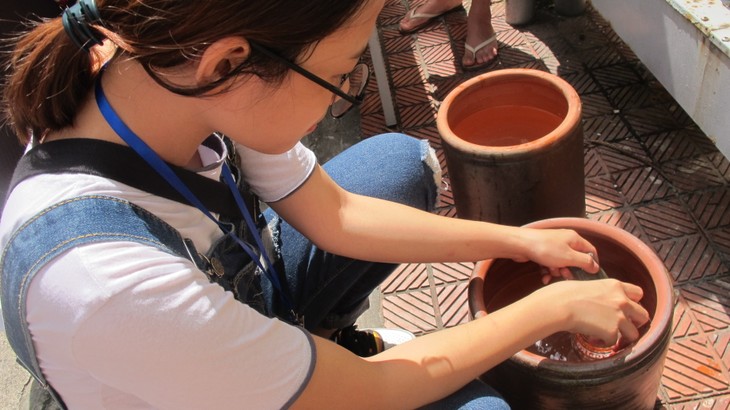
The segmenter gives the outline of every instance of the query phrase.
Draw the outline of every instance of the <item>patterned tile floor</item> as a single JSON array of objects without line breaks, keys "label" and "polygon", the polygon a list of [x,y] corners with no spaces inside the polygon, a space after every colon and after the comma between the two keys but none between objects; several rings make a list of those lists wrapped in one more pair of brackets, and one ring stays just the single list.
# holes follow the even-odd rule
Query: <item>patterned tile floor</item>
[{"label": "patterned tile floor", "polygon": [[[653,247],[674,279],[677,296],[673,333],[659,396],[666,409],[730,409],[730,164],[595,10],[590,9],[582,16],[567,18],[555,14],[550,3],[540,2],[536,18],[531,24],[516,29],[504,21],[504,2],[492,2],[493,22],[501,48],[497,61],[481,72],[514,67],[527,67],[551,72],[567,80],[581,94],[583,109],[587,217],[624,228]],[[396,129],[431,141],[438,152],[448,177],[435,120],[440,101],[458,84],[480,72],[464,72],[460,63],[466,31],[466,10],[459,9],[442,17],[419,33],[401,36],[396,25],[408,8],[408,0],[388,0],[379,20],[378,28],[398,118]],[[386,325],[407,328],[419,335],[468,321],[467,284],[473,263],[454,264],[411,264],[401,266],[381,287],[384,297],[382,305]],[[387,128],[374,80],[361,109],[361,132],[367,136],[391,130]],[[448,190],[441,195],[438,213],[457,216]]]}]

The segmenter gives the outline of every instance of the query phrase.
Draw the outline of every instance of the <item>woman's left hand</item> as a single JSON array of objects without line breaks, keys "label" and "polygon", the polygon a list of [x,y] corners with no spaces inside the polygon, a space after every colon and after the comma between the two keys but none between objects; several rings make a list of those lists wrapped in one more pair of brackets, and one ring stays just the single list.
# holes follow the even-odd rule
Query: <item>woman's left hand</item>
[{"label": "woman's left hand", "polygon": [[596,273],[599,267],[596,259],[597,251],[593,245],[573,230],[565,229],[543,229],[521,228],[526,230],[525,234],[529,244],[524,258],[512,258],[517,262],[533,261],[545,267],[542,280],[546,284],[554,278],[572,279],[573,277],[568,267],[573,266],[578,267],[589,273]]}]

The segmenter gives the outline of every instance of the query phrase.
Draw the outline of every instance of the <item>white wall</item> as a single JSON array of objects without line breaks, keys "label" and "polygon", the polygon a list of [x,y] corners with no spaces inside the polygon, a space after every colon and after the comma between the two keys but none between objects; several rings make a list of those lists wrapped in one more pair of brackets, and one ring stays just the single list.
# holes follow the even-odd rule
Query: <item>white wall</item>
[{"label": "white wall", "polygon": [[730,11],[719,1],[665,0],[591,0],[594,7],[612,26],[614,30],[631,48],[639,58],[707,135],[714,141],[719,149],[726,157],[730,157],[730,56]]}]

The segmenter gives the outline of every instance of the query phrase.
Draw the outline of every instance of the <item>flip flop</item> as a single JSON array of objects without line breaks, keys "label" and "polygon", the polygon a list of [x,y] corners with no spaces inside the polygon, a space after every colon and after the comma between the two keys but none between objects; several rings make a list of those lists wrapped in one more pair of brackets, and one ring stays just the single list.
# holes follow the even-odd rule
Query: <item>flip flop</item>
[{"label": "flip flop", "polygon": [[[497,41],[495,33],[486,40],[474,47],[470,46],[471,45],[465,43],[465,53],[469,51],[472,55],[472,59],[476,62],[476,53],[480,50],[493,42]],[[465,65],[462,64],[464,70],[476,70],[487,66],[492,63],[496,58],[496,54],[493,58],[481,64]]]},{"label": "flip flop", "polygon": [[458,5],[450,9],[443,12],[434,14],[428,13],[417,13],[418,8],[419,8],[424,4],[420,4],[409,11],[408,17],[410,20],[417,19],[426,19],[423,23],[419,24],[408,30],[404,30],[399,26],[399,30],[401,34],[410,34],[415,32],[432,23],[435,18],[439,17],[448,13],[462,6]]}]

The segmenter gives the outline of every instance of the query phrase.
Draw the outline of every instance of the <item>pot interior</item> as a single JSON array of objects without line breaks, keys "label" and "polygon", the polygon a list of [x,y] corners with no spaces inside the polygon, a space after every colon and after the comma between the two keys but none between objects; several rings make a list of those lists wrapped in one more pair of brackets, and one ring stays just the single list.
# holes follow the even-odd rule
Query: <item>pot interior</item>
[{"label": "pot interior", "polygon": [[516,74],[498,78],[488,78],[468,85],[459,93],[455,94],[450,104],[447,122],[448,126],[457,138],[477,145],[493,147],[507,147],[533,142],[551,133],[565,120],[568,112],[568,101],[563,91],[555,84],[523,74]]},{"label": "pot interior", "polygon": [[[532,262],[519,263],[506,259],[497,259],[488,264],[483,289],[484,307],[487,313],[495,311],[525,297],[543,286],[540,279],[540,266]],[[653,282],[651,274],[636,254],[622,244],[608,239],[603,236],[583,231],[577,230],[582,236],[594,244],[598,250],[601,265],[609,277],[640,286],[644,292],[644,296],[640,302],[649,313],[652,320],[655,316],[657,307],[657,289]],[[641,330],[647,332],[648,326],[644,326]]]}]

